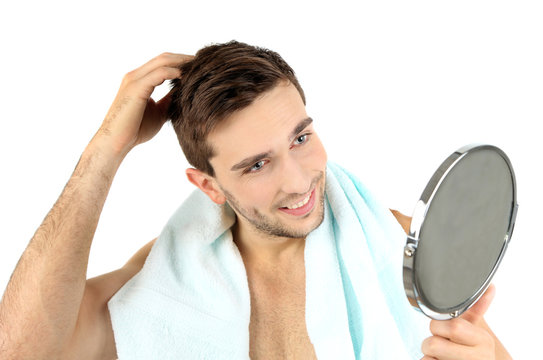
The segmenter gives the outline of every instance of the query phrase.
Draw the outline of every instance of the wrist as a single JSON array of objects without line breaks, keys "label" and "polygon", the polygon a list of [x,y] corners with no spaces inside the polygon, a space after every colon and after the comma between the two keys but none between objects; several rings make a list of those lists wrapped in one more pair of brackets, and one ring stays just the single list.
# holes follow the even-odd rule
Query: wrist
[{"label": "wrist", "polygon": [[115,173],[129,151],[129,149],[123,149],[116,147],[114,143],[108,136],[97,133],[90,141],[86,147],[81,157],[83,159],[92,159],[92,163],[111,175]]},{"label": "wrist", "polygon": [[113,162],[120,164],[131,149],[132,148],[122,147],[113,139],[112,139],[110,135],[104,132],[100,128],[90,141],[85,150],[86,151],[91,151],[98,152],[104,157],[108,159]]}]

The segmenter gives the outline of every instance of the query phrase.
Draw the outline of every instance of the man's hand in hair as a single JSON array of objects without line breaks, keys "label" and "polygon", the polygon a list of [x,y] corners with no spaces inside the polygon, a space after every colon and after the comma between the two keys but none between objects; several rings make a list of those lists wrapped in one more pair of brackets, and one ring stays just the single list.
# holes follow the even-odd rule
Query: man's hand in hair
[{"label": "man's hand in hair", "polygon": [[149,140],[156,135],[167,119],[167,111],[170,101],[170,93],[157,102],[152,99],[151,95],[155,87],[161,84],[166,80],[177,78],[181,76],[179,66],[183,63],[192,59],[192,55],[168,53],[163,53],[140,67],[127,73],[124,77],[115,99],[93,140],[99,138],[100,142],[110,147],[114,154],[124,156],[135,146]]}]

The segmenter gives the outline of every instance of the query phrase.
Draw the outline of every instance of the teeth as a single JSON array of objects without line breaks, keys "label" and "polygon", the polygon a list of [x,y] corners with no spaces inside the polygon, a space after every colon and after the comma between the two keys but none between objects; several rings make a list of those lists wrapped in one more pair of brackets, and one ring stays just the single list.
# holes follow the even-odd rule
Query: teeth
[{"label": "teeth", "polygon": [[302,201],[296,204],[289,206],[286,207],[289,209],[295,209],[303,206],[308,203],[309,200],[311,196],[311,194],[310,194]]}]

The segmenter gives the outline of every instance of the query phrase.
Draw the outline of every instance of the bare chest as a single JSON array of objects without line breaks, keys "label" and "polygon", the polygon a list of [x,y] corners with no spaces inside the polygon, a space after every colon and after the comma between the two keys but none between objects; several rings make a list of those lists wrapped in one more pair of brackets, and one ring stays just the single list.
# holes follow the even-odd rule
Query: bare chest
[{"label": "bare chest", "polygon": [[251,295],[250,346],[250,359],[316,359],[315,351],[307,332],[305,317],[305,274],[297,274],[282,279],[270,281],[249,276],[249,283]]}]

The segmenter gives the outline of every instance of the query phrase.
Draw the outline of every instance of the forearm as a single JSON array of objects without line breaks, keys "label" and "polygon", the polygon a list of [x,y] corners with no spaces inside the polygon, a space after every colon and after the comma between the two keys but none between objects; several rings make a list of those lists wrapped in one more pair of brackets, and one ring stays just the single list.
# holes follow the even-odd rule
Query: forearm
[{"label": "forearm", "polygon": [[107,146],[103,146],[102,139],[95,136],[83,153],[72,175],[58,199],[34,235],[19,261],[12,275],[0,304],[0,358],[7,354],[11,356],[41,358],[55,354],[69,339],[73,333],[85,287],[87,266],[92,241],[103,206],[114,176],[123,157],[107,150]]}]

